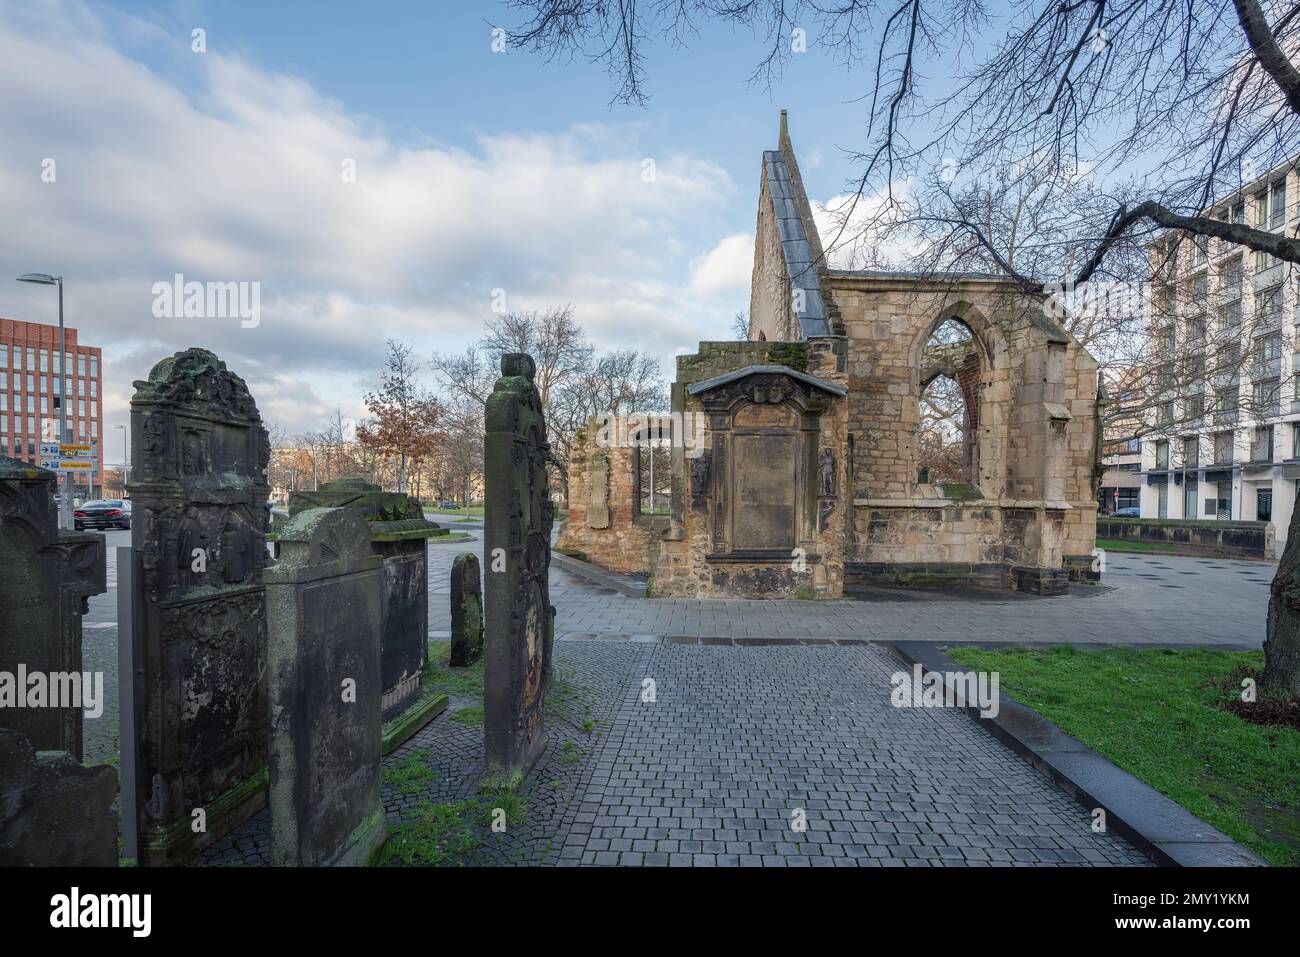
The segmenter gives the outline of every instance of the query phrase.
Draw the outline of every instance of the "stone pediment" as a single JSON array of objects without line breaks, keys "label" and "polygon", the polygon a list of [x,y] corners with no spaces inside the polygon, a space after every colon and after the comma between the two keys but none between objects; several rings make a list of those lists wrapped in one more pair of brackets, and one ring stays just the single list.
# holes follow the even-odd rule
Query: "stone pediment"
[{"label": "stone pediment", "polygon": [[754,376],[775,377],[785,376],[810,388],[815,389],[836,397],[843,397],[847,391],[843,386],[817,378],[783,365],[750,365],[689,385],[686,391],[691,395],[701,395],[718,390]]}]

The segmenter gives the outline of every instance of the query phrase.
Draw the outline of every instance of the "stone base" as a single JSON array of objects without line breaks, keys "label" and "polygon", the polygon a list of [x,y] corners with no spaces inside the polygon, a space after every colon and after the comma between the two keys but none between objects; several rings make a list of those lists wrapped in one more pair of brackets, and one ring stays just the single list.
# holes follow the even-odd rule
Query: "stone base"
[{"label": "stone base", "polygon": [[365,867],[377,863],[388,836],[388,823],[386,813],[381,805],[379,811],[355,829],[335,857],[324,865],[334,867]]},{"label": "stone base", "polygon": [[973,563],[924,562],[908,563],[882,562],[851,562],[845,562],[844,589],[845,597],[852,597],[853,588],[889,587],[898,588],[948,588],[957,587],[1006,588],[1010,583],[1007,565],[995,563],[977,564]]},{"label": "stone base", "polygon": [[192,829],[192,819],[188,814],[167,826],[149,825],[140,836],[139,863],[143,866],[167,866],[187,863],[201,850],[219,840],[237,828],[266,807],[268,803],[268,769],[264,766],[258,772],[212,801],[205,804],[207,831],[196,834]]},{"label": "stone base", "polygon": [[1064,555],[1063,560],[1071,581],[1100,583],[1102,576],[1100,569],[1100,563],[1090,555]]},{"label": "stone base", "polygon": [[407,708],[384,722],[381,741],[381,754],[387,755],[413,736],[430,721],[448,707],[449,700],[447,694],[425,691],[411,701]]},{"label": "stone base", "polygon": [[1044,596],[1057,596],[1069,594],[1070,572],[1065,568],[1052,568],[1025,566],[1014,566],[1011,570],[1013,588],[1018,591]]}]

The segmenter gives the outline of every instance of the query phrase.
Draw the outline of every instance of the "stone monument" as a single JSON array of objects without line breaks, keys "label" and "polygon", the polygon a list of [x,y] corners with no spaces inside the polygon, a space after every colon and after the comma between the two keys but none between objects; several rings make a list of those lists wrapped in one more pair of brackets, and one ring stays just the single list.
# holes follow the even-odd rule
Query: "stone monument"
[{"label": "stone monument", "polygon": [[139,628],[140,660],[136,668],[137,730],[139,852],[141,864],[181,863],[247,819],[266,803],[266,627],[262,573],[266,558],[268,436],[246,383],[210,351],[192,348],[157,362],[146,381],[138,381],[131,405],[133,546],[140,556]]},{"label": "stone monument", "polygon": [[427,539],[448,535],[447,530],[425,519],[419,501],[405,493],[385,492],[377,485],[360,478],[345,478],[324,484],[316,491],[293,492],[288,503],[291,518],[309,508],[344,507],[357,511],[368,524],[373,548],[383,559],[382,611],[384,754],[391,752],[447,707],[447,695],[430,692],[421,686],[428,655],[428,592]]},{"label": "stone monument", "polygon": [[[87,677],[82,675],[82,619],[88,597],[106,591],[105,541],[101,534],[58,531],[55,498],[56,473],[0,455],[0,570],[3,574],[0,597],[0,673],[44,674],[48,693],[81,688]],[[48,701],[36,707],[0,707],[0,725],[24,735],[37,751],[67,751],[79,762],[82,758],[83,708],[79,702],[53,708]],[[25,680],[17,690],[27,692]]]},{"label": "stone monument", "polygon": [[270,711],[270,749],[271,864],[283,866],[350,866],[370,863],[386,838],[387,822],[380,794],[382,668],[381,659],[381,583],[385,560],[372,549],[370,529],[359,512],[348,508],[315,508],[301,511],[279,532],[280,560],[265,573],[268,626],[268,695]]},{"label": "stone monument", "polygon": [[481,658],[483,647],[483,612],[480,564],[476,555],[467,552],[456,555],[453,563],[450,593],[452,626],[449,664],[458,667],[465,667],[473,664]]},{"label": "stone monument", "polygon": [[548,442],[540,397],[534,382],[535,366],[529,354],[515,353],[501,356],[501,374],[486,405],[485,478],[486,485],[484,559],[487,566],[485,588],[485,777],[504,780],[529,771],[546,747],[545,698],[549,683],[555,612],[549,600],[548,582],[553,511],[547,479]]}]

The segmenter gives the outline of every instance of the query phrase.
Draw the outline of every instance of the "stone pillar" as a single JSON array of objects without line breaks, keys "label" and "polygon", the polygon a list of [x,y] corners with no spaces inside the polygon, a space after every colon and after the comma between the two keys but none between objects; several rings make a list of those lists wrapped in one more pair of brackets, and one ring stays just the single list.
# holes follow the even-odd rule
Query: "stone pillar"
[{"label": "stone pillar", "polygon": [[350,866],[371,863],[387,836],[387,822],[380,794],[382,668],[381,655],[381,587],[384,559],[373,551],[369,526],[358,512],[347,508],[314,508],[299,512],[279,534],[280,560],[265,573],[268,626],[268,691],[270,722],[271,863],[280,866]]},{"label": "stone pillar", "polygon": [[210,351],[193,348],[157,362],[146,381],[138,381],[131,404],[133,545],[141,557],[140,597],[141,686],[137,727],[140,807],[124,811],[138,814],[141,864],[181,863],[261,809],[266,803],[266,625],[262,576],[266,555],[268,437],[254,401],[243,380]]},{"label": "stone pillar", "polygon": [[447,707],[447,696],[423,690],[422,681],[428,656],[428,590],[427,539],[448,535],[447,530],[425,519],[419,502],[405,493],[383,492],[380,486],[359,478],[346,478],[327,483],[314,492],[293,492],[288,503],[291,518],[306,509],[320,507],[345,507],[358,512],[367,524],[375,551],[383,558],[382,627],[384,754],[391,752]]},{"label": "stone pillar", "polygon": [[451,630],[450,665],[460,667],[472,665],[481,657],[483,649],[483,612],[480,564],[475,554],[466,552],[457,555],[453,563],[450,592],[452,626]]},{"label": "stone pillar", "polygon": [[528,354],[516,353],[501,357],[501,375],[486,405],[485,478],[486,485],[484,559],[487,565],[485,587],[486,644],[485,691],[485,777],[505,780],[529,771],[546,747],[545,697],[549,682],[555,611],[550,602],[548,581],[553,507],[549,494],[546,463],[549,446],[540,398],[534,382],[535,364]]},{"label": "stone pillar", "polygon": [[[20,668],[28,675],[41,673],[48,685],[55,676],[66,676],[59,687],[81,686],[89,675],[72,679],[82,671],[82,619],[88,597],[106,591],[105,543],[102,534],[59,532],[55,501],[56,473],[0,455],[0,569],[5,577],[0,590],[0,673],[17,676]],[[37,751],[67,751],[79,762],[82,758],[83,709],[80,704],[54,708],[47,704],[37,707],[0,707],[0,725],[24,735]]]},{"label": "stone pillar", "polygon": [[0,867],[69,866],[117,867],[117,818],[111,807],[117,792],[117,774],[109,765],[84,767],[65,751],[37,750],[26,736],[8,729],[0,729]]}]

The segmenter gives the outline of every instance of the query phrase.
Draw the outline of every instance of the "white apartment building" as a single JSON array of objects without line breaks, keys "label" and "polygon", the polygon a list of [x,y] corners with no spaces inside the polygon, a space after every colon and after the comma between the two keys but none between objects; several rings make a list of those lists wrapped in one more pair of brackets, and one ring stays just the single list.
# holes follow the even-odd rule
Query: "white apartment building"
[{"label": "white apartment building", "polygon": [[[1207,348],[1237,347],[1244,359],[1229,376],[1222,365],[1199,386],[1185,379],[1161,406],[1156,421],[1170,426],[1142,440],[1140,506],[1142,518],[1267,521],[1275,526],[1278,555],[1284,545],[1300,479],[1300,324],[1297,320],[1297,270],[1294,266],[1226,242],[1198,237],[1180,243],[1173,273],[1177,295],[1174,321],[1153,318],[1152,336],[1159,355],[1176,355],[1181,362],[1202,362]],[[1295,236],[1300,212],[1299,157],[1213,205],[1205,214]]]}]

